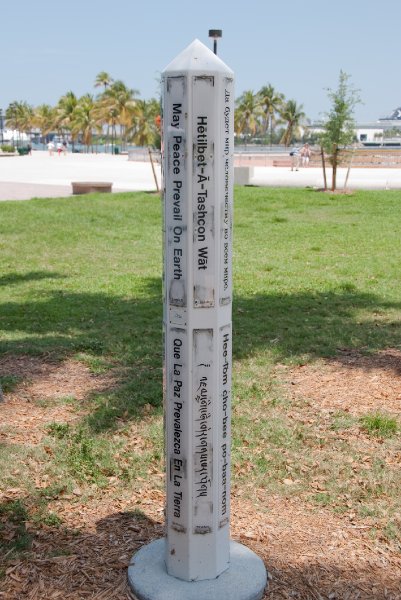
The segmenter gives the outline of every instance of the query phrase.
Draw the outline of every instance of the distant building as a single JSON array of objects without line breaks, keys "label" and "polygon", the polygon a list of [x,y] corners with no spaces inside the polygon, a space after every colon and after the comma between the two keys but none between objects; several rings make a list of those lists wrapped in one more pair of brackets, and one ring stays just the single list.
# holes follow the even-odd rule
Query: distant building
[{"label": "distant building", "polygon": [[[401,106],[392,112],[391,116],[379,118],[376,122],[356,123],[356,135],[358,142],[366,146],[401,146]],[[323,130],[323,122],[317,122],[311,124],[308,128],[311,134],[321,133]]]},{"label": "distant building", "polygon": [[380,121],[401,121],[401,107],[397,108],[396,108],[391,115],[392,116],[381,118],[378,120]]},{"label": "distant building", "polygon": [[22,141],[26,142],[30,139],[26,133],[20,132],[18,130],[4,129],[2,132],[3,142],[13,142]]}]

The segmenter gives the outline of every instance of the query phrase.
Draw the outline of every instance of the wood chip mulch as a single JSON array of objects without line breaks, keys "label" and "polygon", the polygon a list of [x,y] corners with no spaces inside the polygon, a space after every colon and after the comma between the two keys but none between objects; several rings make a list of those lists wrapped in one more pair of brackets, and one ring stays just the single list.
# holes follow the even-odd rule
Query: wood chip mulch
[{"label": "wood chip mulch", "polygon": [[401,351],[397,349],[389,349],[367,356],[352,350],[343,349],[335,359],[326,359],[313,364],[298,366],[290,370],[286,381],[292,386],[291,395],[295,398],[307,398],[310,403],[315,402],[318,410],[328,408],[332,410],[341,410],[356,416],[378,412],[401,414]]},{"label": "wood chip mulch", "polygon": [[[13,430],[7,431],[7,440],[13,443],[38,444],[45,434],[45,425],[52,422],[69,422],[78,421],[85,412],[74,406],[58,401],[69,397],[74,400],[81,401],[90,393],[111,388],[114,384],[113,374],[98,376],[91,374],[86,366],[79,362],[71,360],[51,362],[35,357],[23,356],[0,358],[0,374],[4,376],[11,375],[16,375],[22,380],[15,390],[7,394],[7,401],[1,405],[1,425],[9,423]],[[0,429],[0,442],[3,435]]]},{"label": "wood chip mulch", "polygon": [[[258,509],[253,502],[233,497],[232,537],[254,550],[265,562],[271,579],[265,599],[334,600],[399,600],[401,592],[401,556],[384,545],[372,542],[364,529],[335,517],[324,511],[311,510],[304,504],[288,499],[268,497],[263,507]],[[77,503],[68,507],[70,528],[64,523],[60,530],[44,527],[30,530],[34,535],[32,551],[25,559],[13,562],[7,567],[5,584],[0,586],[0,598],[10,600],[25,598],[32,600],[59,598],[77,600],[81,598],[116,599],[131,598],[126,583],[127,568],[136,550],[149,541],[163,535],[163,498],[159,491],[148,489],[130,501],[109,503],[106,496],[102,503],[90,507]],[[137,506],[147,516],[139,516],[131,509]],[[259,497],[257,505],[263,500]]]},{"label": "wood chip mulch", "polygon": [[[370,537],[369,528],[344,516],[336,515],[324,508],[318,508],[293,497],[266,496],[264,490],[253,490],[252,501],[236,489],[232,495],[232,537],[250,547],[263,559],[272,578],[264,598],[270,600],[401,600],[401,555],[383,539]],[[116,495],[116,482],[83,501],[78,490],[70,496],[61,495],[51,502],[51,509],[63,519],[60,528],[27,522],[26,526],[33,539],[30,552],[16,559],[0,558],[0,600],[78,600],[82,599],[119,600],[131,598],[126,582],[128,566],[138,548],[163,534],[163,493],[144,480],[141,491]],[[307,397],[324,406],[349,411],[356,415],[384,408],[399,414],[401,393],[401,353],[395,349],[370,357],[344,352],[336,360],[283,370],[290,392],[297,397]],[[45,423],[54,420],[61,421],[74,420],[80,414],[63,404],[43,408],[32,399],[70,394],[79,399],[95,389],[107,389],[111,382],[110,378],[92,376],[82,364],[72,361],[54,364],[20,357],[20,373],[25,369],[24,383],[0,405],[2,424],[8,422],[3,434],[9,443],[40,444]],[[0,490],[0,502],[21,498],[21,489]],[[16,374],[15,361],[9,374]],[[2,362],[2,374],[7,365]],[[6,571],[1,575],[2,564]]]}]

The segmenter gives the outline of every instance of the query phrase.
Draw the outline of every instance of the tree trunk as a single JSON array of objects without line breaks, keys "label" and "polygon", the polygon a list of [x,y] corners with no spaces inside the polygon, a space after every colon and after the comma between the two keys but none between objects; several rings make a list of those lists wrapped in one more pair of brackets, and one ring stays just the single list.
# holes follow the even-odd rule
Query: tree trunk
[{"label": "tree trunk", "polygon": [[272,130],[273,126],[272,120],[272,117],[270,114],[270,148],[272,148],[272,132],[273,134]]},{"label": "tree trunk", "polygon": [[327,188],[327,184],[326,169],[325,158],[324,154],[324,150],[322,146],[321,145],[321,151],[322,165],[323,171],[324,185],[324,189],[326,192]]},{"label": "tree trunk", "polygon": [[346,191],[350,172],[353,160],[353,159],[355,152],[355,148],[352,152],[346,176],[344,186],[344,191]]},{"label": "tree trunk", "polygon": [[337,176],[338,156],[338,148],[336,144],[333,144],[332,165],[332,191],[336,191]]}]

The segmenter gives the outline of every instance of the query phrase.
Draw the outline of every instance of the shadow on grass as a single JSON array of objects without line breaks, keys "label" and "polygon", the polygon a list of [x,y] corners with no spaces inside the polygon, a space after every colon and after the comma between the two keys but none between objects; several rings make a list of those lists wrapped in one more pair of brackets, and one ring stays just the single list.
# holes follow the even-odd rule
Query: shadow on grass
[{"label": "shadow on grass", "polygon": [[162,407],[162,316],[161,287],[160,278],[143,280],[139,295],[135,298],[124,298],[106,294],[73,293],[62,290],[54,291],[44,297],[30,302],[11,302],[0,304],[0,328],[10,333],[9,340],[0,340],[0,352],[10,355],[21,354],[52,356],[52,360],[81,353],[87,358],[104,360],[106,364],[115,367],[119,381],[115,390],[93,396],[91,404],[93,410],[88,422],[92,428],[99,431],[114,426],[117,419],[127,419],[141,416],[143,407],[150,404],[155,407]]},{"label": "shadow on grass", "polygon": [[401,326],[401,319],[390,320],[382,318],[390,311],[400,311],[401,302],[394,303],[384,301],[377,295],[361,292],[352,286],[348,285],[335,291],[317,293],[277,294],[256,295],[249,298],[235,297],[233,313],[234,338],[234,358],[242,359],[264,348],[269,348],[276,360],[303,360],[333,356],[340,350],[347,348],[371,352],[390,347],[398,346],[400,342]]},{"label": "shadow on grass", "polygon": [[34,281],[38,281],[44,279],[59,279],[65,277],[61,274],[57,273],[52,273],[48,271],[33,271],[26,273],[10,273],[6,275],[0,276],[0,286],[11,285]]},{"label": "shadow on grass", "polygon": [[[158,278],[144,279],[142,290],[135,298],[125,298],[99,293],[73,293],[60,290],[42,299],[24,303],[10,302],[0,306],[0,327],[10,333],[10,340],[0,342],[0,353],[48,354],[66,356],[82,352],[98,357],[103,357],[114,365],[122,367],[119,385],[115,390],[98,395],[92,403],[92,412],[87,421],[93,430],[100,431],[113,427],[120,421],[140,417],[145,404],[161,408],[162,400],[162,316],[161,283]],[[271,361],[305,360],[336,355],[339,350],[350,348],[371,352],[398,345],[401,337],[401,320],[380,320],[375,316],[401,309],[401,303],[389,303],[372,294],[363,293],[348,285],[334,292],[286,294],[268,294],[235,298],[233,312],[234,334],[234,358],[240,360],[266,350]],[[18,332],[18,339],[12,339],[13,332]]]}]

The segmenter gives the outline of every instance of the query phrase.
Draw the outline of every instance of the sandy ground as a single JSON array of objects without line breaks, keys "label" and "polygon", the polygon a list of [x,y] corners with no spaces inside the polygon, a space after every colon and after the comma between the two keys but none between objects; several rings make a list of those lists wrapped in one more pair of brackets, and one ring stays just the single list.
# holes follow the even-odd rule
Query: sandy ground
[{"label": "sandy ground", "polygon": [[[35,197],[71,196],[71,181],[104,181],[113,183],[113,191],[155,191],[155,183],[150,163],[128,161],[126,154],[116,156],[101,154],[73,154],[49,156],[47,152],[36,151],[30,156],[12,157],[0,156],[0,200],[10,200],[29,199]],[[281,187],[306,187],[321,188],[323,184],[322,169],[313,167],[293,171],[288,167],[254,167],[249,183],[256,186]],[[348,183],[349,189],[401,189],[401,169],[382,169],[356,168],[351,171]],[[344,183],[347,169],[339,169],[337,186],[341,187]],[[161,179],[160,166],[155,165],[159,184]],[[328,169],[328,182],[330,185],[330,173]]]}]

